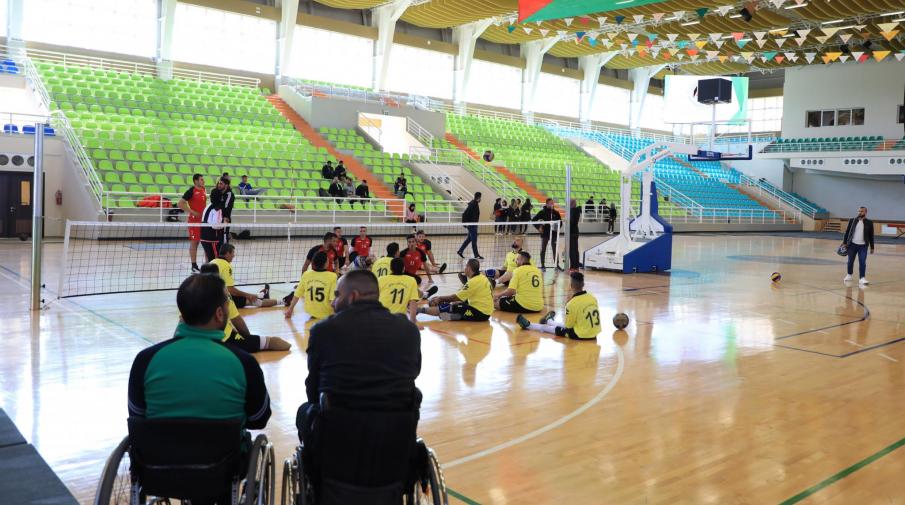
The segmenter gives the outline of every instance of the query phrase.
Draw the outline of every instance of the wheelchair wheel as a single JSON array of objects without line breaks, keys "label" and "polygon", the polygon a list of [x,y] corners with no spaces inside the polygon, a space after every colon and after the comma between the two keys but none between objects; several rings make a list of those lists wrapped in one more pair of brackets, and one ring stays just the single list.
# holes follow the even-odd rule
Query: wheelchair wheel
[{"label": "wheelchair wheel", "polygon": [[304,471],[302,456],[302,446],[298,446],[292,458],[285,459],[283,472],[281,505],[311,505],[313,501],[312,491]]},{"label": "wheelchair wheel", "polygon": [[163,503],[169,503],[154,499],[149,500],[141,491],[137,483],[132,482],[130,469],[131,465],[129,454],[129,439],[127,435],[118,445],[107,459],[98,486],[94,502],[95,505],[141,505]]},{"label": "wheelchair wheel", "polygon": [[240,505],[273,505],[275,497],[274,458],[273,448],[265,435],[261,434],[256,437],[250,454],[248,472],[243,483],[239,501]]},{"label": "wheelchair wheel", "polygon": [[423,442],[419,440],[427,454],[427,468],[423,469],[423,474],[419,482],[415,483],[414,490],[406,496],[406,505],[448,505],[448,497],[443,474],[438,461],[433,450],[423,445]]}]

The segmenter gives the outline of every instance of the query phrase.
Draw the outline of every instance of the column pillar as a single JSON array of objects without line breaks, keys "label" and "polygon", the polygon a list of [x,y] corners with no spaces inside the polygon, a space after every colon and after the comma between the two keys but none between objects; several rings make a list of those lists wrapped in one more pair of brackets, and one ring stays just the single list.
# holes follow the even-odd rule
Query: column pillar
[{"label": "column pillar", "polygon": [[158,0],[158,35],[156,55],[156,64],[158,77],[163,80],[171,80],[173,76],[172,47],[173,45],[173,29],[174,25],[177,0]]},{"label": "column pillar", "polygon": [[664,68],[667,65],[656,65],[654,66],[633,68],[629,70],[629,78],[633,85],[630,100],[630,104],[629,129],[639,129],[646,96],[648,93],[650,79]]},{"label": "column pillar", "polygon": [[378,28],[378,38],[374,45],[374,55],[372,69],[372,88],[375,92],[385,90],[386,80],[396,23],[401,16],[410,5],[413,0],[398,0],[372,9],[371,26]]},{"label": "column pillar", "polygon": [[476,40],[492,23],[493,19],[485,19],[454,27],[452,33],[452,42],[458,46],[458,52],[454,64],[453,102],[457,109],[463,109],[467,99],[467,92],[470,76],[470,69],[473,59]]},{"label": "column pillar", "polygon": [[595,97],[601,70],[603,66],[611,60],[617,53],[615,51],[600,53],[579,57],[579,67],[582,72],[582,78],[580,90],[580,98],[579,119],[581,123],[586,123],[590,121],[590,115]]},{"label": "column pillar", "polygon": [[558,42],[559,38],[548,38],[528,41],[520,44],[521,54],[527,61],[522,73],[521,106],[521,112],[529,117],[529,121],[533,116],[534,108],[534,100],[537,86],[537,82],[543,60],[543,56]]},{"label": "column pillar", "polygon": [[7,7],[7,43],[11,55],[16,57],[25,56],[25,43],[23,35],[24,7],[24,0],[8,0]]},{"label": "column pillar", "polygon": [[[278,88],[282,82],[289,66],[292,50],[294,34],[298,13],[299,0],[281,0],[279,7],[281,10],[281,19],[278,26],[277,41],[277,49],[275,73],[275,88]],[[275,94],[278,89],[274,89]]]}]

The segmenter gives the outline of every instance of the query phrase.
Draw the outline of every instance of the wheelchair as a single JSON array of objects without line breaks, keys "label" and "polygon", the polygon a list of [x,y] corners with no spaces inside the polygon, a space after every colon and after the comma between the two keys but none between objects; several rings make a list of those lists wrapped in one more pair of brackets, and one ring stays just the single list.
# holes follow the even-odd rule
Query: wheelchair
[{"label": "wheelchair", "polygon": [[355,412],[327,405],[322,395],[319,412],[314,416],[308,447],[303,443],[297,447],[293,455],[284,461],[281,505],[352,505],[357,504],[380,505],[448,505],[447,491],[441,468],[433,451],[415,434],[418,418],[418,411],[386,412],[379,411]]},{"label": "wheelchair", "polygon": [[185,505],[211,504],[228,505],[273,505],[275,498],[275,463],[273,447],[264,434],[259,434],[252,442],[239,421],[218,421],[195,419],[149,419],[130,417],[128,421],[129,433],[120,443],[106,461],[94,501],[94,505],[169,505],[173,499]]}]

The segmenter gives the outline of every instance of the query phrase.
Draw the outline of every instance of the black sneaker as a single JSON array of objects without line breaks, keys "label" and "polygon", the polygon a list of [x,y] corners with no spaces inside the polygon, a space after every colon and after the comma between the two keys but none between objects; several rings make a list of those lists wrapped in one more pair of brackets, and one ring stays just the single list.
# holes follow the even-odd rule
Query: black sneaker
[{"label": "black sneaker", "polygon": [[485,259],[484,257],[480,255],[476,255],[475,258],[476,259],[482,260]]},{"label": "black sneaker", "polygon": [[528,329],[531,323],[530,322],[524,315],[520,314],[519,314],[516,319],[517,324],[524,330]]},{"label": "black sneaker", "polygon": [[468,280],[465,274],[461,273],[459,273],[457,274],[458,278],[463,285],[467,284],[467,280]]},{"label": "black sneaker", "polygon": [[426,300],[437,293],[439,289],[438,286],[431,286],[425,293],[422,298],[422,299]]},{"label": "black sneaker", "polygon": [[462,251],[457,251],[457,254],[460,258],[465,259]]},{"label": "black sneaker", "polygon": [[200,269],[197,263],[192,263],[191,268],[192,273],[200,273]]},{"label": "black sneaker", "polygon": [[443,274],[447,268],[447,263],[442,263],[438,270],[439,275],[440,274]]},{"label": "black sneaker", "polygon": [[265,283],[264,288],[259,292],[262,294],[261,299],[265,300],[270,298],[270,285]]},{"label": "black sneaker", "polygon": [[284,305],[288,307],[291,303],[294,297],[294,292],[290,292],[289,294],[284,297],[283,296],[282,302],[283,300]]},{"label": "black sneaker", "polygon": [[556,314],[554,311],[551,311],[541,318],[540,323],[541,324],[547,324],[555,318]]},{"label": "black sneaker", "polygon": [[492,291],[496,288],[497,284],[496,280],[492,278],[488,278],[491,288]]}]

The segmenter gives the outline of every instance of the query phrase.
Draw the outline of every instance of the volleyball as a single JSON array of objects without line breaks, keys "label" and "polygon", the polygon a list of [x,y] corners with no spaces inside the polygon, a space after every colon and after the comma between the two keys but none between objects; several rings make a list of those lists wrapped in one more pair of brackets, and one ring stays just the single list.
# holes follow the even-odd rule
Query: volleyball
[{"label": "volleyball", "polygon": [[782,275],[778,272],[773,272],[771,275],[771,281],[775,283],[777,283],[782,280]]}]

